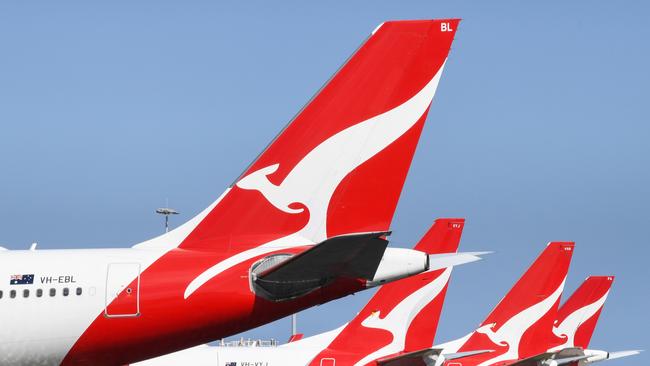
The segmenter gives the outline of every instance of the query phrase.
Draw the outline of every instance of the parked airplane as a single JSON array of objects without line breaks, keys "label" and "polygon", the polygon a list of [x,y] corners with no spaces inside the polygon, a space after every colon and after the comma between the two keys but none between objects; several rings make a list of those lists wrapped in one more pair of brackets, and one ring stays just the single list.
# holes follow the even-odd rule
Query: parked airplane
[{"label": "parked airplane", "polygon": [[594,362],[625,357],[641,353],[637,350],[611,352],[589,349],[588,346],[615,276],[590,276],[583,283],[560,308],[553,326],[553,331],[557,337],[561,339],[561,343],[552,347],[546,352],[515,363],[518,366],[536,366],[583,365]]},{"label": "parked airplane", "polygon": [[0,251],[0,274],[7,281],[0,289],[0,365],[93,365],[130,363],[215,340],[250,329],[301,310],[375,285],[476,258],[471,255],[432,257],[422,251],[388,248],[386,237],[407,172],[446,61],[459,20],[396,21],[383,23],[231,186],[215,202],[180,228],[130,248],[115,249]]},{"label": "parked airplane", "polygon": [[[573,250],[573,243],[551,243],[529,270],[477,330],[464,338],[434,347],[443,355],[435,360],[435,365],[456,366],[552,366],[567,365],[580,366],[599,361],[624,357],[640,353],[636,350],[609,353],[605,351],[588,349],[588,345],[614,278],[613,276],[590,276],[558,310],[559,300],[567,273],[569,261]],[[470,352],[478,350],[492,350],[488,352],[453,360],[445,360],[443,354],[454,352]]]},{"label": "parked airplane", "polygon": [[[142,366],[200,365],[209,366],[275,365],[298,366],[349,366],[374,365],[378,366],[429,365],[465,366],[486,365],[507,365],[547,350],[549,342],[562,340],[553,331],[553,326],[575,244],[566,242],[551,242],[477,330],[460,339],[432,347],[441,307],[445,292],[434,287],[441,278],[448,280],[447,270],[443,272],[429,284],[412,287],[424,274],[385,285],[380,289],[354,320],[339,329],[277,347],[216,347],[202,346],[143,362]],[[422,242],[439,227],[439,220]],[[423,291],[429,286],[435,290],[427,296]],[[422,311],[423,307],[432,309],[429,313]],[[384,310],[381,304],[390,305]],[[441,246],[452,250],[451,246]]]},{"label": "parked airplane", "polygon": [[[459,353],[486,350],[491,351],[466,357],[461,360],[445,360],[445,366],[486,366],[507,365],[519,360],[545,352],[550,344],[559,344],[560,338],[552,331],[574,247],[573,242],[551,242],[531,266],[476,330],[462,338],[435,346],[442,353]],[[444,360],[439,357],[439,363]]]},{"label": "parked airplane", "polygon": [[[173,365],[220,366],[262,365],[266,366],[347,365],[364,365],[379,359],[387,361],[392,358],[398,357],[401,353],[430,348],[433,341],[452,268],[421,274],[384,285],[380,288],[353,320],[339,328],[325,333],[291,342],[277,347],[242,346],[238,347],[216,346],[200,346],[138,363],[139,366],[169,366]],[[438,219],[414,248],[433,253],[452,253],[457,251],[464,224],[464,219]]]}]

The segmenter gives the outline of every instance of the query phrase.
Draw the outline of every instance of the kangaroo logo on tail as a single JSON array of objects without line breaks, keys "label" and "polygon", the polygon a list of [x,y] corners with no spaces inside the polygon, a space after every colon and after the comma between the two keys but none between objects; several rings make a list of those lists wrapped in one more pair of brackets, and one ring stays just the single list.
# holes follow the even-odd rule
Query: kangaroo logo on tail
[{"label": "kangaroo logo on tail", "polygon": [[515,359],[519,359],[519,344],[523,335],[529,328],[550,311],[561,295],[564,287],[565,278],[558,288],[548,297],[542,301],[524,310],[512,317],[496,330],[492,330],[495,324],[488,324],[479,328],[474,332],[484,334],[496,345],[509,347],[506,352],[491,359],[485,361],[477,366],[493,364],[500,361]]},{"label": "kangaroo logo on tail", "polygon": [[279,164],[274,164],[253,172],[239,180],[236,186],[242,189],[259,191],[273,206],[286,213],[295,214],[303,212],[304,208],[290,208],[292,204],[302,204],[309,212],[309,222],[297,232],[239,253],[216,264],[195,278],[186,289],[183,297],[187,298],[209,280],[225,270],[241,262],[276,250],[279,243],[285,248],[317,243],[327,239],[326,229],[327,211],[332,196],[342,180],[356,168],[390,145],[417,123],[426,111],[435,93],[444,67],[444,62],[436,74],[418,93],[402,104],[386,112],[352,126],[330,137],[307,154],[290,172],[280,185],[275,185],[267,177],[279,169]]}]

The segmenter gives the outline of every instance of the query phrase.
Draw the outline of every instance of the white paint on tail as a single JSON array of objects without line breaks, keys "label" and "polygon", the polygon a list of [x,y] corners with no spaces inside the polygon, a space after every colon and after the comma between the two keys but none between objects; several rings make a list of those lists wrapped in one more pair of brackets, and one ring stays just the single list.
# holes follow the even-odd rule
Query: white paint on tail
[{"label": "white paint on tail", "polygon": [[508,346],[508,350],[504,353],[491,359],[485,361],[477,366],[484,366],[489,365],[506,360],[518,359],[519,344],[524,333],[550,310],[562,294],[566,278],[565,278],[555,291],[548,297],[536,304],[522,311],[508,320],[495,331],[492,329],[495,324],[488,324],[478,328],[475,332],[487,335],[494,344],[502,346]]},{"label": "white paint on tail", "polygon": [[402,104],[388,111],[352,126],[330,137],[307,154],[291,171],[279,186],[274,184],[266,177],[278,170],[280,164],[274,164],[251,173],[241,179],[236,185],[241,189],[258,191],[274,206],[284,212],[291,214],[301,213],[304,209],[293,209],[288,206],[295,203],[305,205],[309,213],[309,222],[297,232],[240,253],[212,266],[193,280],[185,290],[184,297],[187,298],[208,281],[230,267],[259,255],[271,252],[280,248],[288,248],[321,242],[327,239],[326,229],[327,211],[332,196],[343,179],[355,169],[391,144],[415,125],[424,114],[432,101],[444,67],[444,62],[434,77],[418,93]]},{"label": "white paint on tail", "polygon": [[427,304],[440,294],[450,278],[452,267],[448,267],[436,279],[407,297],[403,300],[388,314],[382,319],[380,313],[376,313],[371,315],[362,321],[361,325],[368,328],[373,328],[385,330],[391,333],[393,337],[391,343],[367,355],[355,364],[355,366],[368,364],[371,361],[403,350],[405,346],[405,341],[407,332],[413,320]]},{"label": "white paint on tail", "polygon": [[574,339],[577,331],[580,326],[585,320],[589,319],[597,313],[599,309],[601,309],[605,302],[609,292],[608,290],[601,298],[594,302],[576,310],[568,316],[558,325],[553,327],[553,331],[555,335],[561,338],[568,338],[564,344],[549,349],[549,351],[553,351],[560,350],[567,347],[574,347]]}]

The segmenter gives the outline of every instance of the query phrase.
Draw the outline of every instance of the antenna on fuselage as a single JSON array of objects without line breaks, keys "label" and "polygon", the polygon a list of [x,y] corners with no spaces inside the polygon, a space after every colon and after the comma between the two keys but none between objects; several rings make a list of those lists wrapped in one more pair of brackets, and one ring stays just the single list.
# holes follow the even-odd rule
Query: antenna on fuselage
[{"label": "antenna on fuselage", "polygon": [[165,216],[165,232],[166,234],[169,230],[169,216],[172,215],[176,215],[180,213],[174,209],[168,207],[168,200],[166,200],[166,207],[156,209],[156,213],[160,214]]}]

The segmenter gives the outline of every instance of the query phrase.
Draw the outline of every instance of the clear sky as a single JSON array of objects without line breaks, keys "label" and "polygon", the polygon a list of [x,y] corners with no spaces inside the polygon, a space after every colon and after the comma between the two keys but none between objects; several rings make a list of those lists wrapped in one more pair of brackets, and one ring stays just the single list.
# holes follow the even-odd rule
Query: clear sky
[{"label": "clear sky", "polygon": [[[650,10],[647,1],[371,1],[336,2],[116,1],[1,1],[0,11],[0,245],[17,250],[37,240],[39,248],[126,247],[161,233],[163,226],[154,209],[168,202],[183,214],[172,219],[174,226],[191,217],[215,199],[378,24],[387,19],[458,17],[463,18],[393,223],[393,245],[411,247],[437,216],[467,217],[461,249],[498,251],[483,262],[456,269],[436,340],[442,342],[462,335],[475,328],[550,240],[572,240],[578,243],[566,289],[572,292],[588,274],[614,274],[616,280],[591,345],[612,350],[650,347],[650,272],[649,268],[650,142],[649,114]],[[299,314],[299,330],[309,334],[331,329],[350,319],[373,292],[366,292]],[[285,320],[247,333],[243,336],[288,338],[289,322]],[[641,365],[650,362],[647,354],[610,364]]]}]

